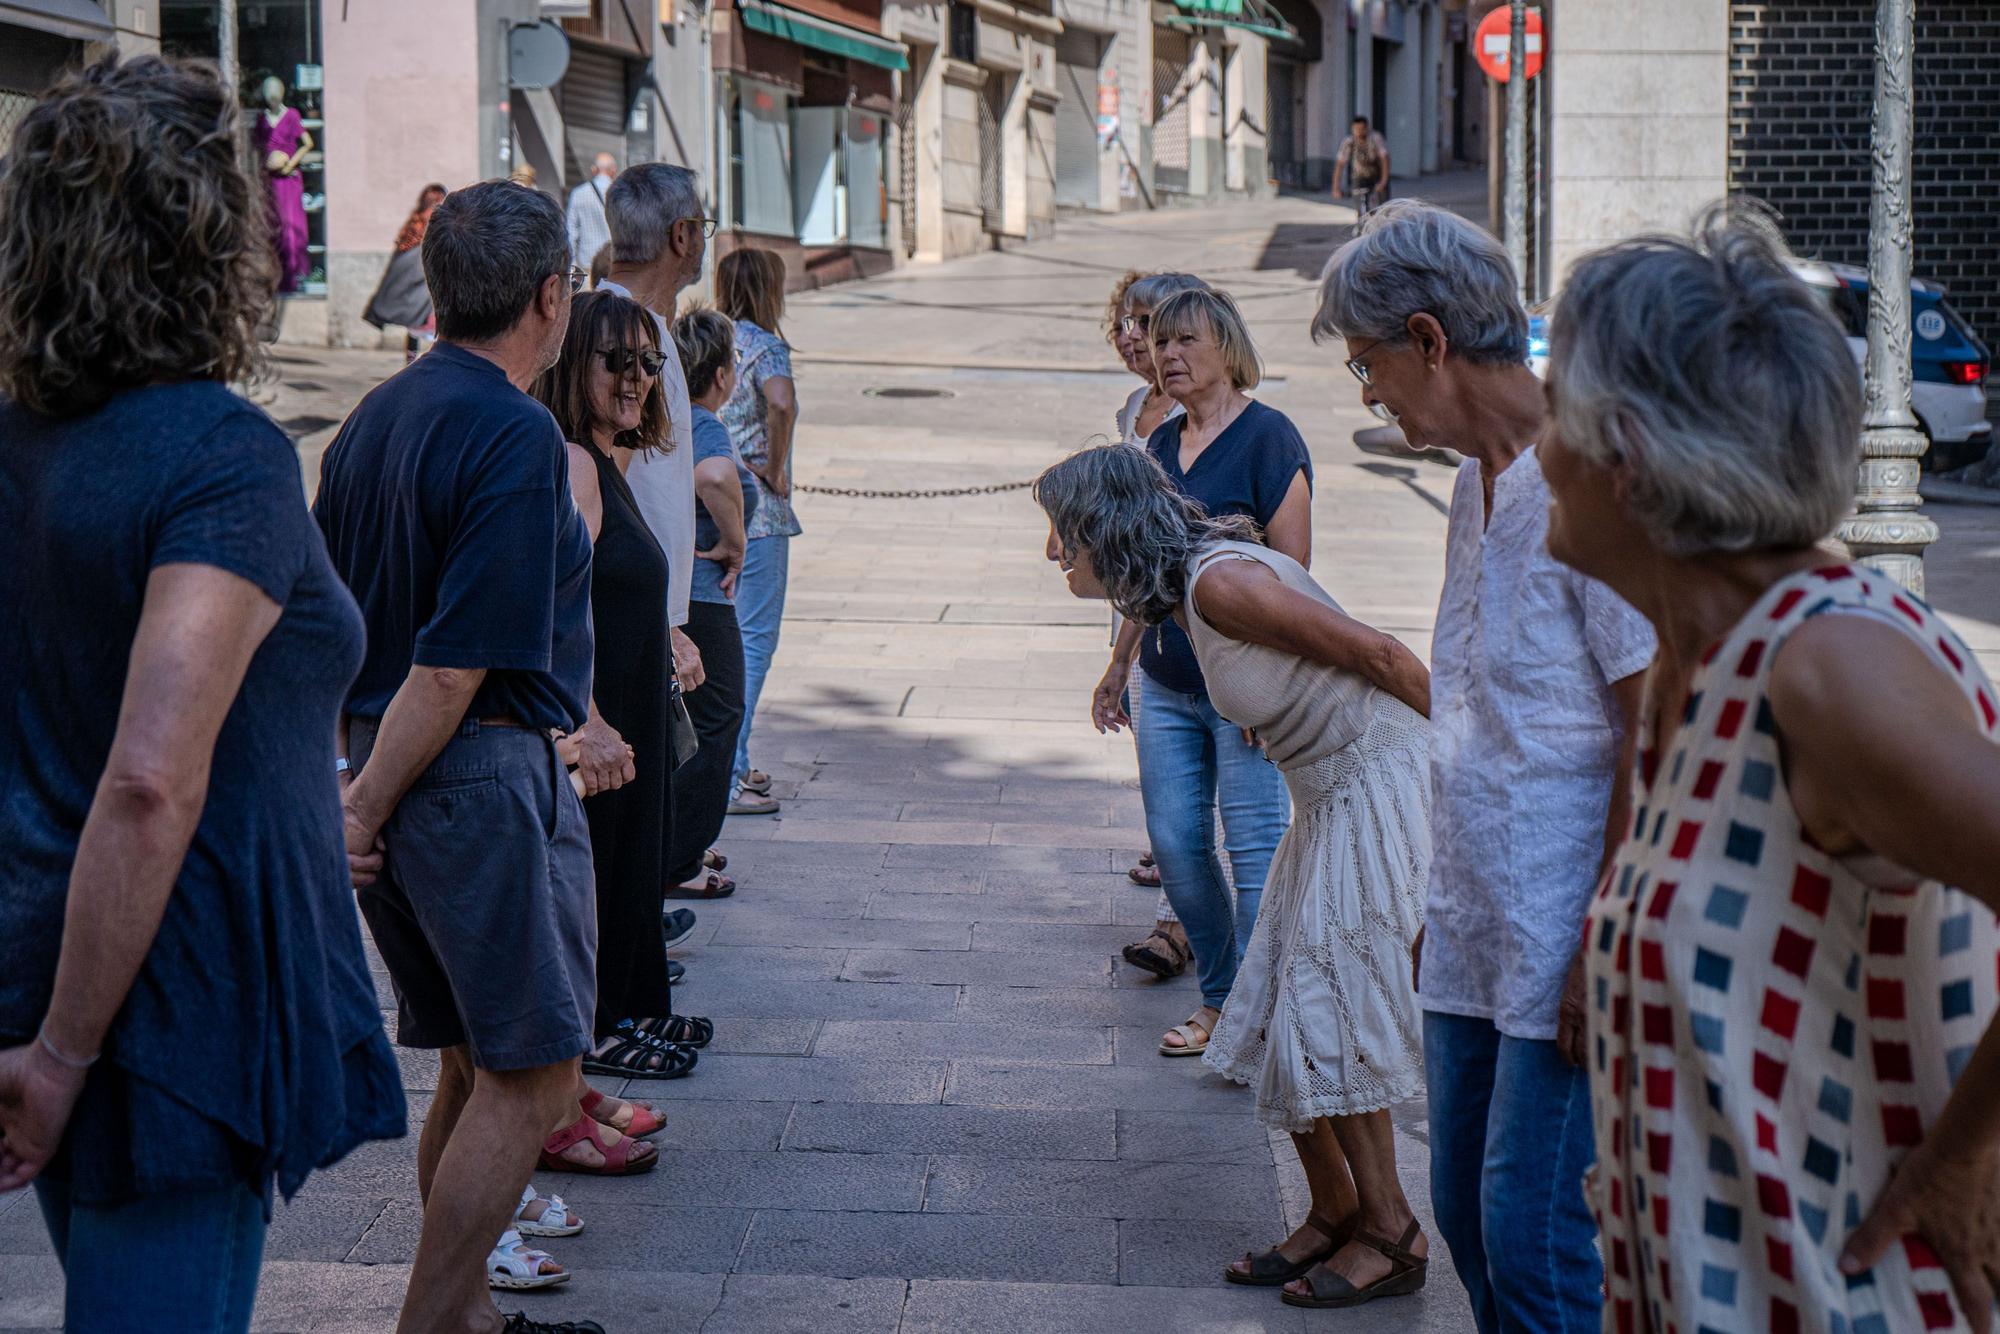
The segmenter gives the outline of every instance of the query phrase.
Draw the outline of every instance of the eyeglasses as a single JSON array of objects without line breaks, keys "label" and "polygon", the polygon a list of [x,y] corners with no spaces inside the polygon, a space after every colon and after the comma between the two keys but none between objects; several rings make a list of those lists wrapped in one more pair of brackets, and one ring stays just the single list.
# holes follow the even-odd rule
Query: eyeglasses
[{"label": "eyeglasses", "polygon": [[713,238],[719,226],[719,220],[705,217],[688,217],[678,220],[693,223],[699,226],[705,238]]},{"label": "eyeglasses", "polygon": [[1151,315],[1124,315],[1119,322],[1119,329],[1129,336],[1137,334],[1142,335],[1149,331]]},{"label": "eyeglasses", "polygon": [[572,295],[582,292],[589,281],[589,274],[586,270],[573,266],[568,272],[567,277],[569,290]]},{"label": "eyeglasses", "polygon": [[1372,386],[1372,372],[1365,362],[1366,358],[1390,340],[1379,339],[1360,354],[1346,361],[1346,367],[1363,386]]},{"label": "eyeglasses", "polygon": [[658,377],[666,359],[660,351],[651,348],[639,349],[620,347],[600,350],[596,353],[603,361],[608,372],[614,375],[623,375],[636,363],[643,374],[649,377]]}]

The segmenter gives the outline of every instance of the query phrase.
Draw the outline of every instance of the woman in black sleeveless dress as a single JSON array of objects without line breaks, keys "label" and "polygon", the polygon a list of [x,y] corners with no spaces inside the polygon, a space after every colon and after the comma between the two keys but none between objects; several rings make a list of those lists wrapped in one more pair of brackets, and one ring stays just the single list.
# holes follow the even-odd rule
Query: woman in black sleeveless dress
[{"label": "woman in black sleeveless dress", "polygon": [[[638,450],[675,448],[656,374],[662,364],[655,323],[642,307],[624,297],[591,292],[575,298],[561,361],[537,384],[537,396],[549,407],[570,441],[570,485],[593,537],[592,608],[597,649],[591,719],[576,735],[583,752],[577,775],[585,790],[597,885],[599,930],[596,1029],[600,1041],[583,1065],[591,1073],[670,1079],[689,1072],[713,1031],[707,1021],[673,1014],[660,918],[664,851],[669,834],[671,752],[668,729],[669,690],[673,680],[667,625],[668,559],[641,516],[623,473]],[[646,1116],[635,1109],[633,1134]]]}]

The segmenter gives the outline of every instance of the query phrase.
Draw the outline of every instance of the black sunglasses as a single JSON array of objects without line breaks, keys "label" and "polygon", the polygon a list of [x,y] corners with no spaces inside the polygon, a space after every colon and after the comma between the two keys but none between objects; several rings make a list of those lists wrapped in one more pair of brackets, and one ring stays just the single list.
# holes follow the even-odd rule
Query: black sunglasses
[{"label": "black sunglasses", "polygon": [[658,377],[666,359],[660,351],[653,349],[636,349],[620,347],[600,350],[597,354],[603,361],[608,372],[614,375],[623,375],[636,363],[643,374],[649,377]]}]

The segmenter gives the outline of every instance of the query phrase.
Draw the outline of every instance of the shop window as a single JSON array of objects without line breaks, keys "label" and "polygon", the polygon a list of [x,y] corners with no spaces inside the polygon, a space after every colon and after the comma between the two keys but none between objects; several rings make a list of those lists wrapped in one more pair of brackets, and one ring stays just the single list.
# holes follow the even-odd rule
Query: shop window
[{"label": "shop window", "polygon": [[871,111],[849,110],[844,157],[848,240],[854,245],[881,248],[887,247],[883,117]]},{"label": "shop window", "polygon": [[793,156],[790,94],[780,87],[747,78],[730,79],[730,181],[727,220],[734,228],[777,236],[796,236],[796,222],[793,211]]}]

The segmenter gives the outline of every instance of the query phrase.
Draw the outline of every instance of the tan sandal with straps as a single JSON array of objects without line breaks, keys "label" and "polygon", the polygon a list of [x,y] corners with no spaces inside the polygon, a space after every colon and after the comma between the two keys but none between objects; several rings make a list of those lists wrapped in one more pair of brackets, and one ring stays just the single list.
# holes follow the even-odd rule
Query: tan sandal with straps
[{"label": "tan sandal with straps", "polygon": [[[1205,1051],[1212,1035],[1212,1029],[1201,1019],[1205,1010],[1198,1012],[1182,1023],[1168,1030],[1158,1048],[1160,1055],[1171,1057],[1197,1056]],[[1164,1038],[1179,1035],[1183,1045],[1170,1045]]]}]

